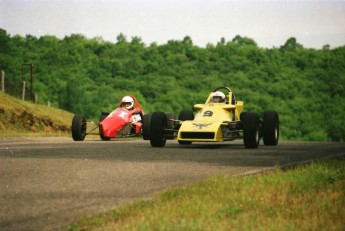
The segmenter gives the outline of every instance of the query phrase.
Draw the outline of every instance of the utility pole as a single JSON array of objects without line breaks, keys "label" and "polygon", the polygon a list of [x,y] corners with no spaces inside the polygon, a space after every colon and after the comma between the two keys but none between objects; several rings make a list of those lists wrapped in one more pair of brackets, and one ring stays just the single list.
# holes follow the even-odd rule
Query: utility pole
[{"label": "utility pole", "polygon": [[25,80],[21,83],[23,83],[22,90],[22,100],[24,101],[25,100],[26,88],[26,81]]},{"label": "utility pole", "polygon": [[5,90],[5,82],[4,84],[5,80],[5,74],[4,70],[1,70],[1,91],[4,92]]}]

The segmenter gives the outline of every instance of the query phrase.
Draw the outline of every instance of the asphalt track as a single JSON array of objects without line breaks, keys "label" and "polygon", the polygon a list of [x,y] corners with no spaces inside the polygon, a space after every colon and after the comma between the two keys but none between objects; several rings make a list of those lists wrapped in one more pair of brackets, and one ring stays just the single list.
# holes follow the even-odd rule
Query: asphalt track
[{"label": "asphalt track", "polygon": [[221,144],[199,143],[186,146],[179,145],[176,141],[168,141],[165,148],[151,148],[149,142],[138,140],[112,140],[107,142],[88,138],[82,142],[75,142],[70,138],[0,138],[0,230],[57,230],[76,219],[82,215],[104,211],[140,198],[148,198],[155,193],[167,188],[196,182],[214,175],[226,174],[230,175],[249,174],[269,170],[278,166],[284,167],[319,159],[345,155],[345,143],[291,142],[281,142],[275,147],[260,145],[258,149],[245,149],[242,141],[230,142]]}]

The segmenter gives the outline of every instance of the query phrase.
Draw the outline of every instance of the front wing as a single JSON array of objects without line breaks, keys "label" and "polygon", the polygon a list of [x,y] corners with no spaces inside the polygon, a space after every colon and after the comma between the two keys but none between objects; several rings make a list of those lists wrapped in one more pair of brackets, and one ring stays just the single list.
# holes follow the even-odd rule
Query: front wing
[{"label": "front wing", "polygon": [[180,141],[204,142],[221,142],[225,140],[223,140],[222,129],[222,125],[226,125],[226,123],[218,122],[213,122],[209,121],[205,122],[195,121],[184,121],[178,131],[177,139]]}]

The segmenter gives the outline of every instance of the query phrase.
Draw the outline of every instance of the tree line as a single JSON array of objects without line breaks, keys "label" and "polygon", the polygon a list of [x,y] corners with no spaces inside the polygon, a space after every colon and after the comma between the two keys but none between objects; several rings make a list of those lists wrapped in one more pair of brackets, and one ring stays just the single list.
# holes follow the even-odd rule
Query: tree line
[{"label": "tree line", "polygon": [[[194,104],[204,102],[211,91],[220,86],[229,86],[235,94],[238,100],[244,100],[244,110],[261,113],[268,109],[277,111],[280,116],[281,138],[288,140],[344,141],[345,133],[345,124],[343,116],[345,109],[345,46],[333,48],[326,44],[322,49],[305,48],[292,37],[279,47],[267,48],[260,48],[252,38],[238,36],[227,42],[223,37],[217,44],[209,44],[204,47],[194,45],[191,37],[187,36],[180,40],[170,40],[165,44],[152,43],[148,45],[144,44],[139,36],[128,39],[124,34],[119,34],[114,42],[105,41],[100,37],[89,39],[80,34],[73,34],[62,39],[49,35],[38,37],[30,35],[23,36],[9,34],[0,28],[0,68],[6,72],[6,93],[16,96],[21,96],[22,64],[34,64],[33,90],[38,96],[38,103],[44,104],[49,101],[52,105],[74,113],[80,113],[91,119],[97,120],[102,111],[111,111],[117,107],[122,96],[126,94],[134,94],[147,113],[155,111],[174,112],[175,114],[184,109],[191,109]],[[22,77],[29,78],[27,70]]]}]

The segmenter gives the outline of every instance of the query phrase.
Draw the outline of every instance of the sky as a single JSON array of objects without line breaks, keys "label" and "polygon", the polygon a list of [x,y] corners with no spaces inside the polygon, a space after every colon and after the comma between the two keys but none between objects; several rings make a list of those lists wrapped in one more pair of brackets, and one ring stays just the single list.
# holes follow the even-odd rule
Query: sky
[{"label": "sky", "polygon": [[53,35],[61,39],[72,34],[81,34],[88,38],[101,37],[104,41],[116,42],[117,36],[121,33],[125,35],[130,42],[133,36],[140,37],[145,44],[149,45],[154,42],[160,45],[165,44],[170,40],[182,41],[185,36],[190,36],[194,45],[204,47],[208,44],[217,44],[223,37],[226,41],[230,41],[237,35],[253,39],[259,47],[270,48],[283,46],[290,37],[295,37],[300,44],[307,48],[321,49],[325,45],[329,45],[333,48],[345,45],[345,0],[192,0],[0,0],[0,27],[12,36],[17,35],[25,36],[29,34],[38,37],[46,35]]}]

